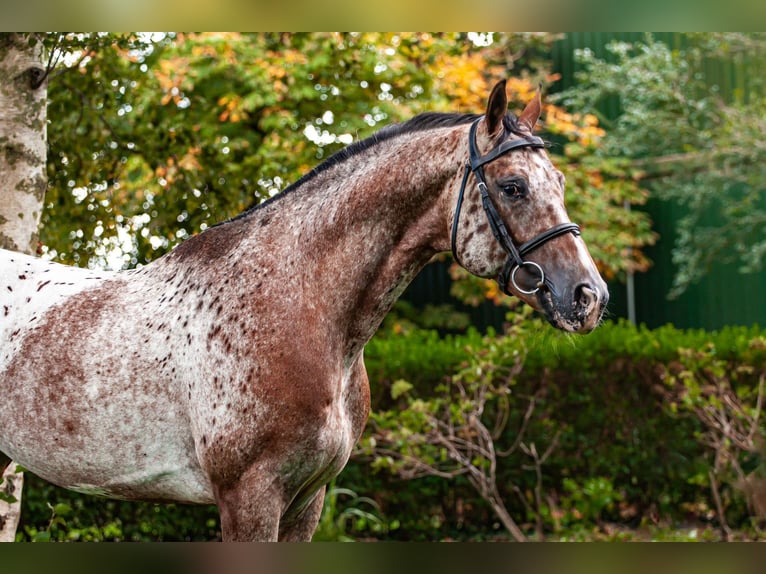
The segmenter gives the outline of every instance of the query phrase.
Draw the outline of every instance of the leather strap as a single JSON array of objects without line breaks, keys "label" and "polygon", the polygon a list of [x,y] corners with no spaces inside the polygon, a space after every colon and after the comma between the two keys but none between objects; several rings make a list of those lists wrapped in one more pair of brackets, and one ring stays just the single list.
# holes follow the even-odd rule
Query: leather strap
[{"label": "leather strap", "polygon": [[546,242],[559,236],[571,232],[576,236],[580,236],[580,228],[577,224],[569,222],[570,223],[561,223],[543,232],[531,240],[524,243],[518,249],[520,255],[523,256],[537,248]]}]

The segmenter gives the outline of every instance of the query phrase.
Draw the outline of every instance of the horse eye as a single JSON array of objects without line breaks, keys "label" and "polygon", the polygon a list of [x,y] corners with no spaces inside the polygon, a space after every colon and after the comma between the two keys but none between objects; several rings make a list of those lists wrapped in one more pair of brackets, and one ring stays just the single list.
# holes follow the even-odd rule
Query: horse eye
[{"label": "horse eye", "polygon": [[509,182],[502,185],[503,193],[509,197],[514,199],[518,199],[523,198],[526,194],[526,186],[521,182]]}]

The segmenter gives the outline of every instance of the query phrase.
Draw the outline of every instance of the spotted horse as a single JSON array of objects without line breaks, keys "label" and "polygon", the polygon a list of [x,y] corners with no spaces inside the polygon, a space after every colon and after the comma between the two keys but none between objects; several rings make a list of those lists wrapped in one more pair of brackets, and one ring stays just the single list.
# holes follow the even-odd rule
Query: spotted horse
[{"label": "spotted horse", "polygon": [[538,94],[518,117],[508,112],[505,80],[494,86],[483,114],[424,113],[342,149],[277,196],[186,241],[161,258],[136,270],[101,272],[70,267],[0,249],[0,471],[11,459],[48,481],[75,491],[122,499],[218,505],[224,540],[310,540],[317,524],[326,483],[341,471],[364,427],[369,409],[369,390],[362,349],[407,284],[436,253],[451,251],[460,265],[478,277],[497,278],[501,289],[541,311],[555,328],[585,334],[598,325],[609,295],[576,225],[569,220],[564,204],[565,179],[549,160],[543,140],[532,133],[542,108]]}]

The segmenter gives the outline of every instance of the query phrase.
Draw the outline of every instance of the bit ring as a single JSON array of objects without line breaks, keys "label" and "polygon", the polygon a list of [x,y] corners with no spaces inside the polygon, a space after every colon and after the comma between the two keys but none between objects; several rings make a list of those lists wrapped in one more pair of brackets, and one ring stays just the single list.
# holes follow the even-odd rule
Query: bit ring
[{"label": "bit ring", "polygon": [[[511,281],[514,288],[519,292],[525,295],[531,295],[537,293],[542,285],[544,284],[545,276],[542,267],[538,264],[532,261],[525,261],[518,265],[515,266],[511,274]],[[515,277],[518,270],[524,266],[528,266],[536,268],[540,277],[533,290],[526,290],[520,287],[517,282]]]}]

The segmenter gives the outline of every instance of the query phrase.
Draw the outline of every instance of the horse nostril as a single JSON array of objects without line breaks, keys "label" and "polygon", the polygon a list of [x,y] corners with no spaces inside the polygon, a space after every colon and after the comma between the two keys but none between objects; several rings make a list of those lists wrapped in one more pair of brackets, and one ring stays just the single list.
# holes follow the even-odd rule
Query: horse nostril
[{"label": "horse nostril", "polygon": [[587,310],[591,309],[594,306],[598,299],[598,295],[596,290],[588,284],[579,284],[575,290],[575,305]]}]

